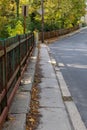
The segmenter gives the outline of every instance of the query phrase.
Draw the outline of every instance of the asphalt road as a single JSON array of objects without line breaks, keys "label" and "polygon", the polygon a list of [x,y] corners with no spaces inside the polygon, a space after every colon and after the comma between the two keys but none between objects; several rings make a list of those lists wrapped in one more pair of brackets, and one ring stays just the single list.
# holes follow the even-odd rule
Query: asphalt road
[{"label": "asphalt road", "polygon": [[60,68],[61,73],[62,72],[64,79],[65,80],[68,87],[75,103],[82,118],[87,128],[87,29],[84,29],[78,33],[68,37],[63,38],[55,42],[54,43],[49,45],[50,49]]}]

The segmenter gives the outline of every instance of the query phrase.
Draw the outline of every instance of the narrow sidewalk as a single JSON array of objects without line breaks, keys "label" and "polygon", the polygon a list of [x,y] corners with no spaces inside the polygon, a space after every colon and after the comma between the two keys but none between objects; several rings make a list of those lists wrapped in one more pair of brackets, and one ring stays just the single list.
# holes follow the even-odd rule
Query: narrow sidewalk
[{"label": "narrow sidewalk", "polygon": [[49,55],[47,48],[47,46],[43,44],[39,45],[41,46],[40,51],[40,60],[39,64],[43,78],[41,78],[41,83],[38,84],[41,90],[40,95],[40,109],[39,109],[41,116],[40,120],[40,124],[38,126],[37,130],[73,130],[73,127],[72,127],[67,113],[66,110],[65,106],[63,102],[60,90],[57,79],[54,69],[52,65],[52,62]]},{"label": "narrow sidewalk", "polygon": [[[56,74],[52,64],[53,64],[53,62],[50,58],[47,47],[45,44],[40,44],[40,48],[39,59],[40,59],[39,64],[41,71],[42,75],[41,82],[38,84],[41,90],[40,95],[40,106],[39,110],[41,115],[39,124],[37,130],[73,130],[73,127],[72,127],[63,101],[58,83]],[[31,56],[31,61],[28,66],[26,71],[25,72],[22,80],[21,81],[21,85],[20,85],[11,107],[9,113],[9,121],[5,123],[3,130],[26,130],[26,115],[29,111],[30,110],[29,106],[31,97],[30,93],[34,80],[35,68],[37,60],[38,50],[38,48],[36,48],[36,49],[32,57]]]}]

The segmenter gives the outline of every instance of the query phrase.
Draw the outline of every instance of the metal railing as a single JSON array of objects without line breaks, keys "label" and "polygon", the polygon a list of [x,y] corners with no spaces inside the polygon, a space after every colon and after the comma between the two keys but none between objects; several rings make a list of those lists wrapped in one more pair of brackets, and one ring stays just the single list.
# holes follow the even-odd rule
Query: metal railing
[{"label": "metal railing", "polygon": [[[44,40],[47,39],[48,39],[60,36],[64,35],[79,29],[79,28],[78,24],[77,26],[75,26],[71,28],[66,29],[62,29],[50,31],[44,32]],[[43,39],[42,38],[42,32],[40,32],[39,35],[39,40]]]},{"label": "metal railing", "polygon": [[21,80],[21,76],[22,76],[27,65],[27,63],[32,52],[34,48],[34,35],[32,34],[27,34],[23,35],[19,35],[15,37],[9,38],[5,40],[0,40],[0,130],[2,126],[2,125],[6,118],[11,104],[14,96],[19,85]]}]

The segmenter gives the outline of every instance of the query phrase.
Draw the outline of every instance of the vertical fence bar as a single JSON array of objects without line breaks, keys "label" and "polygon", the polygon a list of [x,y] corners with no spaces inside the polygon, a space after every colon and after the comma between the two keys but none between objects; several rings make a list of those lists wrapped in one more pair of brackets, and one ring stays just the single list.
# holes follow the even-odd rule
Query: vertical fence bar
[{"label": "vertical fence bar", "polygon": [[18,49],[18,53],[19,65],[19,72],[18,76],[21,76],[21,59],[20,48],[21,50],[20,45],[20,35],[18,35],[18,38],[17,36],[19,44]]},{"label": "vertical fence bar", "polygon": [[7,59],[6,46],[5,39],[3,42],[4,51],[3,64],[3,82],[4,80],[3,84],[4,82],[3,86],[4,88],[2,89],[5,89],[5,93],[6,93],[4,97],[2,103],[2,107],[1,105],[2,109],[2,112],[5,106],[6,108],[7,104]]}]

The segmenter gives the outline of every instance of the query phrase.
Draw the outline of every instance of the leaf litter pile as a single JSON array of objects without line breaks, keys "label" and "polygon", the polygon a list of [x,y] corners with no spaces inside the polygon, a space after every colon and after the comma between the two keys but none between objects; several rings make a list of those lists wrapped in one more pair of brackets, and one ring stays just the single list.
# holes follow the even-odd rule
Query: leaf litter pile
[{"label": "leaf litter pile", "polygon": [[32,87],[31,94],[30,109],[29,113],[27,114],[26,125],[26,130],[35,130],[37,127],[39,123],[40,117],[41,116],[39,112],[39,100],[40,96],[39,98],[40,88],[38,87],[38,83],[42,82],[41,81],[41,74],[39,66],[39,62],[38,64],[39,60],[39,57],[38,60],[36,67],[35,76],[34,83]]}]

